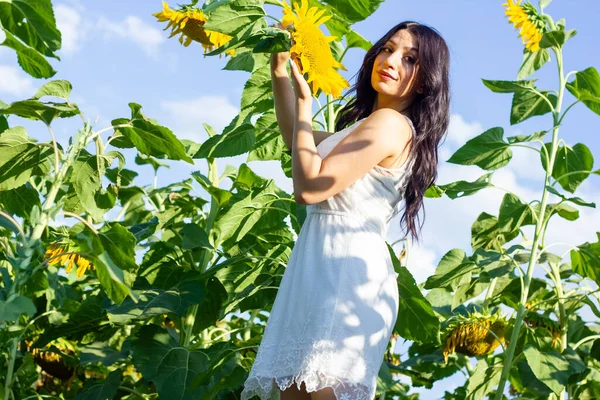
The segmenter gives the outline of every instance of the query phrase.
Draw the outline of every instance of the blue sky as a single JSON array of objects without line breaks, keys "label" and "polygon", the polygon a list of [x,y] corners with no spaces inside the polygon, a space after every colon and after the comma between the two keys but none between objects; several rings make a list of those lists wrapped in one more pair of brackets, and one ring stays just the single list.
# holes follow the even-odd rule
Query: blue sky
[{"label": "blue sky", "polygon": [[[112,119],[130,116],[128,102],[140,103],[146,115],[171,128],[178,137],[203,142],[207,137],[201,122],[206,122],[220,131],[237,113],[242,88],[249,74],[241,71],[222,71],[228,58],[204,57],[202,47],[196,42],[185,48],[174,38],[167,40],[168,34],[152,15],[162,9],[160,1],[108,0],[53,0],[58,23],[63,35],[63,48],[58,53],[63,61],[50,60],[58,73],[51,79],[68,79],[73,85],[72,98],[92,121],[98,116],[97,129],[107,127]],[[399,21],[413,20],[435,27],[446,40],[451,52],[451,123],[447,139],[440,149],[439,185],[461,179],[474,180],[485,172],[479,168],[454,165],[445,162],[465,141],[494,126],[504,127],[506,136],[531,133],[551,128],[551,116],[534,117],[513,127],[509,123],[511,95],[493,93],[482,84],[481,79],[515,80],[522,58],[522,43],[504,15],[503,1],[462,0],[458,1],[431,0],[411,1],[386,0],[368,20],[355,24],[354,29],[373,42]],[[427,199],[423,243],[410,248],[408,267],[418,282],[423,282],[434,270],[440,258],[452,248],[462,248],[470,254],[470,228],[479,213],[484,211],[496,215],[504,190],[490,189],[459,200]],[[556,20],[566,18],[567,29],[577,28],[578,33],[564,48],[565,72],[600,66],[597,37],[597,17],[600,13],[600,2],[589,0],[570,1],[554,0],[546,9]],[[541,199],[543,173],[537,152],[516,147],[511,164],[495,173],[492,182],[529,200]],[[45,81],[33,79],[17,68],[15,53],[0,46],[0,99],[7,103],[31,97]],[[580,103],[570,111],[560,130],[560,136],[569,146],[584,142],[600,160],[599,117]],[[558,219],[549,226],[546,243],[561,242],[576,244],[595,240],[600,221],[600,210],[583,209],[579,220],[573,223]],[[207,171],[206,161],[197,160],[195,167],[185,163],[171,163],[171,169],[159,171],[158,182],[163,185],[187,178],[192,170]],[[279,169],[278,162],[252,162],[248,164],[260,175],[274,179],[281,188],[291,193],[293,184]],[[540,88],[556,89],[558,84],[556,62],[553,54],[551,62],[533,75]],[[600,176],[591,176],[578,190],[577,196],[600,204]],[[56,121],[54,127],[58,140],[66,144],[69,137],[81,127],[81,119]],[[350,82],[362,63],[363,50],[351,48],[343,61],[349,72],[341,72]],[[437,398],[463,381],[456,375],[436,385],[432,391],[421,391],[423,398]],[[10,124],[25,126],[31,136],[45,141],[50,137],[43,125],[11,117]],[[129,167],[140,172],[137,184],[152,184],[153,175],[150,166],[136,166],[131,156]],[[220,173],[228,163],[235,166],[245,161],[246,155],[217,160]],[[394,242],[400,237],[399,220],[393,219],[389,231],[388,242]],[[566,91],[563,110],[574,100]],[[566,247],[556,246],[555,253],[565,251]],[[532,230],[524,229],[532,237]],[[278,17],[275,9],[268,8]]]}]

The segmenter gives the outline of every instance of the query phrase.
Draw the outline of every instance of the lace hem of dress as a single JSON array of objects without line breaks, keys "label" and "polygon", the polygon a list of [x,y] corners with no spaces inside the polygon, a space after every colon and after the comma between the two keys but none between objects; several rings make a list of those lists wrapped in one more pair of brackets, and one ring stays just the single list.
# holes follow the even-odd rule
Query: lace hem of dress
[{"label": "lace hem of dress", "polygon": [[243,391],[241,396],[241,400],[248,400],[257,395],[262,400],[280,400],[279,392],[289,388],[295,383],[299,391],[303,382],[307,392],[314,392],[328,387],[332,389],[337,400],[372,400],[371,390],[365,385],[352,382],[348,382],[336,377],[330,376],[320,371],[302,371],[295,375],[275,378],[273,377],[256,377],[250,378],[245,382]]}]

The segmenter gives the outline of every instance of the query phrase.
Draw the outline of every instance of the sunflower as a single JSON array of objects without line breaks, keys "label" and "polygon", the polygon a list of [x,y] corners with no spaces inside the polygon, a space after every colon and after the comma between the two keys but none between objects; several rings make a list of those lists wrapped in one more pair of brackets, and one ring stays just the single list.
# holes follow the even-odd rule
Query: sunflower
[{"label": "sunflower", "polygon": [[456,352],[470,356],[481,356],[493,352],[500,344],[498,338],[506,343],[505,336],[505,329],[508,323],[503,316],[496,314],[474,312],[466,316],[458,315],[449,324],[445,330],[445,345],[442,352],[446,363],[448,360],[448,355]]},{"label": "sunflower", "polygon": [[311,86],[313,97],[319,89],[328,94],[339,97],[343,88],[348,88],[349,84],[334,68],[346,69],[342,64],[335,60],[330,48],[329,43],[337,39],[335,36],[325,36],[319,26],[330,19],[331,15],[323,16],[325,10],[320,10],[316,7],[308,8],[307,0],[302,0],[300,8],[295,1],[293,10],[284,0],[284,5],[282,25],[288,27],[293,24],[291,33],[294,43],[290,51],[301,72],[309,74],[307,81]]},{"label": "sunflower", "polygon": [[533,328],[540,327],[544,328],[551,334],[552,338],[552,346],[556,348],[559,346],[561,339],[561,332],[559,324],[555,321],[546,316],[544,316],[536,312],[537,311],[528,310],[524,316],[523,321],[529,326]]},{"label": "sunflower", "polygon": [[534,52],[540,49],[539,45],[546,26],[543,17],[540,16],[534,6],[528,3],[520,4],[522,0],[517,0],[515,4],[513,0],[507,0],[507,2],[501,5],[506,7],[505,14],[509,19],[509,23],[513,23],[515,29],[521,28],[519,35],[529,51]]},{"label": "sunflower", "polygon": [[61,266],[68,262],[65,272],[69,274],[73,266],[77,264],[77,277],[81,278],[86,271],[94,265],[90,261],[78,254],[73,254],[69,252],[69,246],[58,242],[56,242],[51,244],[45,252],[45,256],[48,260],[48,264],[56,266],[56,265]]},{"label": "sunflower", "polygon": [[[152,14],[161,22],[169,21],[167,26],[162,30],[166,30],[170,27],[173,29],[169,38],[181,33],[178,41],[186,47],[194,40],[200,43],[203,47],[205,53],[221,46],[233,38],[231,36],[217,32],[203,29],[202,26],[207,22],[207,18],[200,8],[189,6],[184,6],[179,10],[175,11],[169,8],[168,3],[163,0],[163,11]],[[235,53],[233,49],[225,52],[233,57]]]}]

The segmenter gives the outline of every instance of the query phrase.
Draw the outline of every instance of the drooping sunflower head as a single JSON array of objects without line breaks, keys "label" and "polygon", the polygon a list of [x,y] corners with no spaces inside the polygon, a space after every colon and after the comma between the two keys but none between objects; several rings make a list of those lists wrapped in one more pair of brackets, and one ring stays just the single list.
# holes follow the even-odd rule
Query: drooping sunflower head
[{"label": "drooping sunflower head", "polygon": [[78,254],[73,254],[73,249],[67,244],[59,242],[53,242],[47,249],[45,253],[45,257],[48,261],[48,265],[58,266],[62,266],[66,263],[68,263],[64,271],[68,274],[70,273],[74,265],[77,265],[77,275],[80,279],[87,270],[94,267],[90,261]]},{"label": "drooping sunflower head", "polygon": [[[178,10],[174,10],[170,9],[167,2],[163,1],[163,11],[152,14],[160,22],[170,22],[163,30],[167,30],[170,26],[172,30],[169,38],[181,33],[178,41],[186,47],[194,40],[200,43],[203,47],[205,53],[221,46],[233,38],[231,36],[221,33],[204,29],[203,25],[207,22],[207,18],[201,9],[190,5],[183,6]],[[224,53],[234,56],[235,50],[229,50]]]},{"label": "drooping sunflower head", "polygon": [[335,36],[326,36],[318,26],[331,19],[331,15],[323,16],[326,10],[320,10],[316,7],[309,8],[306,0],[301,0],[301,6],[297,2],[293,2],[293,9],[284,1],[284,6],[282,24],[285,28],[293,25],[291,33],[294,44],[290,50],[292,57],[298,65],[300,72],[309,74],[307,81],[311,86],[313,96],[321,89],[324,93],[339,97],[343,88],[349,88],[349,83],[335,70],[339,68],[346,70],[344,66],[334,58],[329,43],[337,39]]},{"label": "drooping sunflower head", "polygon": [[522,0],[516,0],[516,4],[513,0],[507,0],[507,2],[501,5],[506,7],[505,14],[509,19],[509,23],[513,23],[515,29],[520,29],[519,35],[529,51],[534,52],[540,49],[539,44],[542,38],[542,34],[546,31],[546,23],[535,7],[529,3],[520,4]]},{"label": "drooping sunflower head", "polygon": [[475,312],[471,313],[467,316],[458,315],[451,320],[444,331],[445,344],[442,353],[446,363],[448,360],[448,355],[455,352],[471,356],[481,356],[493,352],[500,344],[499,339],[506,343],[505,334],[505,330],[507,323],[505,317],[499,314],[491,314],[485,311],[483,313]]}]

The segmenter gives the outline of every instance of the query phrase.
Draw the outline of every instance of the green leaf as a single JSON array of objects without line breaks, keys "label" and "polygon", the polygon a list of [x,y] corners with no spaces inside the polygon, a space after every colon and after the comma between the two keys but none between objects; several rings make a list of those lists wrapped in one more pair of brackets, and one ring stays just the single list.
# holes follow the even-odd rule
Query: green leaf
[{"label": "green leaf", "polygon": [[207,234],[205,230],[198,225],[193,223],[188,223],[190,224],[185,224],[181,231],[181,234],[183,238],[182,248],[185,250],[189,250],[198,248],[202,248],[210,250],[214,250],[213,246],[211,245]]},{"label": "green leaf", "polygon": [[[552,172],[552,177],[566,190],[573,194],[577,188],[590,174],[593,167],[594,159],[592,154],[588,147],[581,143],[577,143],[572,148],[566,145],[559,145],[558,147]],[[540,151],[540,157],[544,170],[548,170],[548,164],[545,151]],[[552,143],[545,143],[546,151],[550,154]],[[585,171],[578,173],[573,172]]]},{"label": "green leaf", "polygon": [[[6,29],[2,29],[6,36],[5,40],[0,45],[11,48],[16,51],[18,63],[25,72],[35,78],[50,78],[55,75],[57,71],[53,69],[51,65],[42,54],[35,49],[24,45],[20,42]],[[2,5],[0,1],[0,13]]]},{"label": "green leaf", "polygon": [[16,215],[23,218],[29,218],[33,208],[37,206],[41,211],[41,204],[38,192],[27,181],[25,184],[11,190],[4,191],[0,191],[0,209],[12,215]]},{"label": "green leaf", "polygon": [[106,224],[98,235],[106,252],[108,253],[111,258],[121,269],[132,272],[134,272],[138,269],[135,259],[135,248],[137,241],[134,234],[117,222],[113,222],[112,224]]},{"label": "green leaf", "polygon": [[53,80],[43,85],[31,99],[39,100],[42,96],[51,96],[61,98],[67,100],[72,90],[72,86],[70,82],[66,80]]},{"label": "green leaf", "polygon": [[96,201],[96,194],[101,190],[101,178],[104,174],[106,167],[109,165],[107,160],[103,157],[98,157],[89,153],[84,148],[72,165],[72,173],[70,176],[70,181],[73,185],[77,198],[86,211],[94,220],[99,221],[108,210],[99,207]]},{"label": "green leaf", "polygon": [[54,17],[52,4],[50,0],[0,0],[0,22],[3,28],[9,31],[20,39],[26,44],[46,56],[50,56],[59,59],[54,52],[61,48],[61,34],[56,26],[56,22]]},{"label": "green leaf", "polygon": [[[134,114],[131,120],[123,118],[116,119],[111,122],[113,126],[128,124],[131,126],[115,128],[115,134],[121,134],[127,138],[141,153],[149,156],[160,157],[165,156],[170,159],[175,160],[183,160],[193,165],[193,160],[186,153],[185,147],[177,138],[170,129],[155,123],[151,120],[143,116],[139,117]],[[135,103],[130,103],[131,108]]]},{"label": "green leaf", "polygon": [[597,231],[598,241],[594,243],[585,242],[584,244],[577,246],[577,250],[574,249],[570,251],[571,262],[573,271],[580,275],[580,276],[590,278],[600,285],[600,232]]},{"label": "green leaf", "polygon": [[23,127],[19,126],[5,130],[0,136],[0,191],[15,189],[26,183],[31,176],[45,175],[50,171],[53,152],[52,148],[44,146],[38,146],[27,134]]},{"label": "green leaf", "polygon": [[80,112],[77,106],[73,104],[69,105],[62,103],[48,102],[44,103],[36,100],[24,100],[11,103],[8,107],[0,108],[0,114],[11,114],[19,116],[23,118],[42,121],[47,125],[49,125],[57,118],[69,118],[78,115]]},{"label": "green leaf", "polygon": [[242,109],[265,100],[271,99],[273,94],[272,89],[270,65],[266,65],[253,72],[253,73],[245,84],[242,92],[241,107]]},{"label": "green leaf", "polygon": [[398,312],[403,317],[397,319],[394,329],[399,335],[408,340],[413,340],[420,343],[440,343],[440,339],[439,335],[440,325],[439,320],[436,316],[430,304],[418,288],[412,275],[405,267],[401,266],[399,261],[390,245],[388,244],[388,250],[395,270],[398,274],[399,307]]},{"label": "green leaf", "polygon": [[550,60],[549,52],[545,49],[540,49],[539,51],[531,52],[527,49],[524,49],[524,54],[523,61],[517,76],[517,80],[524,80],[534,72],[538,70],[545,64]]},{"label": "green leaf", "polygon": [[559,353],[554,350],[549,350],[541,351],[531,344],[527,344],[523,352],[529,366],[537,378],[558,395],[564,389],[570,375],[569,370],[569,362]]},{"label": "green leaf", "polygon": [[593,67],[589,67],[583,71],[576,72],[574,80],[566,84],[566,87],[572,95],[582,102],[591,110],[600,116],[600,76],[597,70]]},{"label": "green leaf", "polygon": [[501,80],[490,80],[482,79],[483,84],[494,92],[499,93],[514,93],[526,91],[529,91],[529,89],[534,87],[534,83],[538,80],[537,79],[527,80],[507,81]]},{"label": "green leaf", "polygon": [[544,98],[548,99],[554,108],[556,108],[558,99],[555,95],[545,91],[539,92],[543,97],[532,91],[522,91],[520,92],[516,92],[513,96],[511,109],[510,122],[512,125],[522,122],[530,117],[543,115],[552,111],[549,104]]},{"label": "green leaf", "polygon": [[155,325],[144,325],[137,331],[132,339],[133,362],[137,370],[141,372],[145,380],[154,382],[160,398],[179,400],[195,400],[202,397],[202,389],[188,391],[190,385],[197,376],[207,370],[210,360],[203,350],[189,350],[181,346],[171,337],[167,331]]},{"label": "green leaf", "polygon": [[19,316],[25,312],[30,318],[35,314],[37,310],[35,305],[33,303],[28,297],[22,296],[16,296],[7,301],[0,300],[0,322],[14,321],[18,320]]},{"label": "green leaf", "polygon": [[250,4],[245,0],[232,0],[227,3],[223,3],[214,8],[208,15],[206,24],[202,27],[206,30],[214,31],[224,33],[232,36],[253,22],[264,17],[265,13],[261,6]]},{"label": "green leaf", "polygon": [[346,49],[353,48],[361,48],[367,51],[372,47],[372,43],[363,37],[358,33],[352,30],[345,34],[346,42]]},{"label": "green leaf", "polygon": [[444,185],[437,186],[437,192],[435,193],[446,194],[449,198],[454,199],[472,195],[485,188],[490,187],[494,187],[490,180],[492,173],[488,173],[481,176],[476,181],[470,182],[463,180]]},{"label": "green leaf", "polygon": [[472,236],[471,243],[473,250],[481,248],[485,250],[494,250],[499,252],[502,251],[502,246],[519,235],[519,231],[517,230],[509,232],[502,230],[499,226],[497,218],[487,213],[483,212],[478,217],[476,221],[472,224],[471,231]]},{"label": "green leaf", "polygon": [[464,165],[476,165],[485,170],[493,170],[506,166],[512,157],[512,152],[508,145],[503,138],[504,130],[500,127],[494,127],[469,140],[450,157],[447,162]]},{"label": "green leaf", "polygon": [[118,369],[109,373],[105,379],[96,379],[86,380],[81,391],[77,393],[73,400],[89,400],[110,399],[114,398],[120,386],[122,375],[122,371]]},{"label": "green leaf", "polygon": [[233,130],[224,133],[220,135],[213,136],[203,142],[200,148],[193,158],[212,158],[231,157],[249,152],[254,146],[256,140],[255,135],[255,129],[253,125],[249,123],[244,123]]},{"label": "green leaf", "polygon": [[575,30],[564,31],[562,28],[558,30],[550,31],[543,33],[542,38],[540,41],[539,45],[541,49],[546,49],[552,47],[559,48],[563,47],[567,40],[571,38],[576,35],[577,31]]},{"label": "green leaf", "polygon": [[322,1],[335,9],[336,13],[352,24],[353,23],[365,20],[367,18],[377,10],[379,6],[384,0],[324,0]]},{"label": "green leaf", "polygon": [[247,52],[252,52],[253,49],[262,38],[263,29],[267,28],[267,22],[263,19],[259,19],[245,26],[240,30],[229,40],[220,46],[206,53],[205,56],[215,56],[224,53],[229,50],[235,50],[235,56],[229,60],[232,60],[238,57],[238,53]]},{"label": "green leaf", "polygon": [[238,54],[237,51],[235,57],[231,57],[223,69],[226,70],[240,70],[249,72],[253,72],[261,67],[265,65],[269,62],[269,55],[262,53],[254,53],[251,51],[245,51],[245,52]]},{"label": "green leaf", "polygon": [[275,27],[266,27],[261,30],[260,39],[253,49],[253,53],[267,53],[286,52],[290,50],[291,46],[291,40],[289,32]]},{"label": "green leaf", "polygon": [[551,193],[558,196],[562,199],[573,203],[582,206],[594,208],[596,207],[595,203],[591,202],[587,202],[581,198],[577,197],[568,198],[561,193],[552,186],[548,185],[545,186],[546,190],[547,190]]},{"label": "green leaf", "polygon": [[486,398],[486,395],[493,392],[497,387],[501,377],[502,367],[502,362],[496,357],[492,357],[489,364],[485,359],[480,359],[477,364],[473,373],[469,378],[467,384],[467,399],[482,399]]},{"label": "green leaf", "polygon": [[133,290],[140,300],[136,303],[131,299],[127,299],[118,306],[113,306],[107,309],[108,317],[112,323],[122,325],[130,324],[134,321],[144,321],[154,316],[171,313],[175,313],[178,317],[182,317],[185,313],[190,305],[202,303],[205,297],[211,296],[202,282],[189,280],[180,282],[174,286],[167,290],[155,288],[151,288],[140,290]]},{"label": "green leaf", "polygon": [[498,228],[505,232],[512,232],[520,228],[523,222],[530,213],[531,215],[531,210],[527,204],[523,203],[519,197],[511,193],[506,193],[503,198],[500,208],[498,218]]},{"label": "green leaf", "polygon": [[456,248],[449,251],[444,255],[438,264],[435,274],[429,277],[424,285],[424,289],[447,288],[456,289],[463,275],[468,274],[477,269],[477,267],[473,262],[468,259],[464,250]]},{"label": "green leaf", "polygon": [[549,131],[539,131],[529,135],[519,135],[507,137],[508,144],[512,144],[521,143],[535,141],[543,139],[544,137],[548,132]]}]

